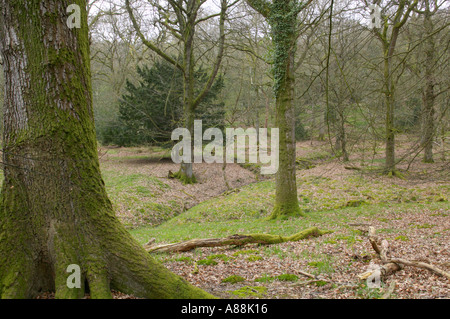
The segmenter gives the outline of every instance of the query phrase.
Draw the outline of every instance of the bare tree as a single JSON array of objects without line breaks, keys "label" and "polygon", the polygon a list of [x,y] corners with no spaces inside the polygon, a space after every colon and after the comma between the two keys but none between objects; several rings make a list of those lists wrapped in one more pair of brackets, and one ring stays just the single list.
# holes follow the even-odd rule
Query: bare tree
[{"label": "bare tree", "polygon": [[[171,53],[159,46],[153,41],[148,39],[142,31],[129,0],[125,0],[126,8],[135,29],[142,42],[150,49],[177,68],[183,73],[184,93],[184,118],[185,126],[193,137],[194,129],[195,111],[197,107],[207,94],[211,88],[217,76],[222,60],[224,52],[225,36],[225,25],[227,9],[235,3],[228,4],[226,0],[221,0],[220,12],[207,15],[202,14],[202,7],[207,0],[169,0],[165,5],[157,1],[151,1],[151,3],[156,9],[158,16],[157,22],[164,31],[169,33],[174,41],[179,44],[180,48],[179,57],[174,57]],[[219,33],[217,41],[217,50],[216,57],[212,64],[208,79],[205,84],[200,90],[196,89],[195,72],[199,62],[195,55],[200,53],[196,52],[195,39],[196,41],[196,31],[200,23],[217,17],[219,18]],[[185,183],[195,183],[196,179],[193,173],[192,165],[194,156],[192,148],[190,162],[182,162],[180,171],[175,175]]]}]

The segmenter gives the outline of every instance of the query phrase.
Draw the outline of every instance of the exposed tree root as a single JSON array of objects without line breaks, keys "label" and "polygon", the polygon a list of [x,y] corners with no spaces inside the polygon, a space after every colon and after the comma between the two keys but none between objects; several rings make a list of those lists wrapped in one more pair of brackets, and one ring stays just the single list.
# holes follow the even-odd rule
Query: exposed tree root
[{"label": "exposed tree root", "polygon": [[291,241],[297,241],[311,237],[317,237],[330,232],[331,231],[322,231],[315,227],[311,227],[293,235],[285,237],[284,236],[265,234],[255,234],[241,235],[237,234],[222,238],[194,239],[178,243],[157,245],[147,244],[143,247],[149,252],[177,252],[188,251],[200,247],[215,247],[232,245],[241,246],[252,243],[265,244],[265,245],[276,244]]},{"label": "exposed tree root", "polygon": [[441,276],[443,276],[450,280],[450,273],[447,272],[431,264],[426,263],[417,261],[412,261],[400,258],[388,258],[389,248],[389,243],[385,240],[379,241],[375,234],[375,227],[369,227],[368,237],[372,247],[375,251],[381,260],[382,265],[376,268],[366,272],[359,275],[358,276],[361,280],[365,280],[377,272],[379,272],[381,279],[383,279],[389,275],[399,270],[403,269],[404,266],[411,266],[426,269]]}]

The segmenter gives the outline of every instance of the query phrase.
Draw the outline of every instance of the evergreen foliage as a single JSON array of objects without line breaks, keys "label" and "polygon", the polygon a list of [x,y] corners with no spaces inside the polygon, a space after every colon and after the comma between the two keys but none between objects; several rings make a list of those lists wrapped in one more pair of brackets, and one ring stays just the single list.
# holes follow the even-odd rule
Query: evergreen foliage
[{"label": "evergreen foliage", "polygon": [[[137,72],[139,76],[138,84],[126,81],[126,92],[120,100],[118,118],[112,122],[101,132],[101,143],[106,144],[114,144],[119,146],[150,145],[171,146],[171,133],[176,128],[185,126],[183,122],[183,75],[181,71],[164,61],[159,61],[150,67],[148,66],[138,67]],[[216,127],[223,129],[224,123],[224,103],[216,101],[223,87],[223,77],[218,77],[210,91],[195,112],[195,118],[203,121],[203,128]],[[195,73],[196,82],[200,90],[207,80],[207,72],[201,69]]]}]

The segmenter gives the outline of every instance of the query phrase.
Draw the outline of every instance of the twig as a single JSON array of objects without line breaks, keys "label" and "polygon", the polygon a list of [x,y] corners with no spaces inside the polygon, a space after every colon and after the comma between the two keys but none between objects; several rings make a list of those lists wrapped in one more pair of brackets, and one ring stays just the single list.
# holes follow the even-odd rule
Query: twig
[{"label": "twig", "polygon": [[389,248],[389,243],[384,239],[381,244],[381,249],[378,243],[378,239],[375,234],[375,228],[371,226],[369,229],[369,240],[373,248],[376,252],[382,261],[383,265],[372,271],[369,271],[357,276],[362,280],[369,278],[376,270],[380,271],[382,277],[384,277],[403,268],[405,266],[411,266],[426,269],[439,275],[445,277],[450,280],[450,273],[447,272],[431,264],[426,263],[417,261],[412,261],[400,258],[388,258],[387,256]]}]

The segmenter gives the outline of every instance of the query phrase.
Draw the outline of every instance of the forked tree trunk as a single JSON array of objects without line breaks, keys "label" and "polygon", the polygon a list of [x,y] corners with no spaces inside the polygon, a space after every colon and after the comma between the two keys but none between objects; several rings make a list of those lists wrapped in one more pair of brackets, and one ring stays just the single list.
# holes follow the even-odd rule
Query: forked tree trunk
[{"label": "forked tree trunk", "polygon": [[[92,106],[86,2],[81,0],[0,0],[0,51],[3,55],[6,84],[3,160],[5,177],[0,198],[0,297],[5,298],[32,298],[41,291],[56,291],[56,298],[77,298],[83,296],[87,283],[92,298],[111,298],[111,288],[138,296],[152,298],[200,298],[213,296],[193,286],[158,263],[132,238],[115,216],[100,174]],[[73,2],[81,7],[81,28],[68,29],[66,9]],[[82,287],[70,289],[67,285],[67,266],[77,264],[81,267]]]}]

